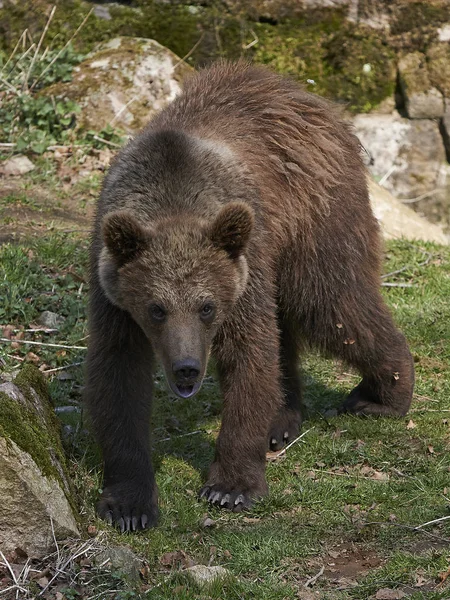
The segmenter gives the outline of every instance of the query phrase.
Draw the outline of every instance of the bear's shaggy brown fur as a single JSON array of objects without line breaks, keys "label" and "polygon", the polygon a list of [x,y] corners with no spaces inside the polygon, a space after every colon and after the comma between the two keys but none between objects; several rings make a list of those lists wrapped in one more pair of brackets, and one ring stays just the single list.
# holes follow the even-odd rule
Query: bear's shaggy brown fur
[{"label": "bear's shaggy brown fur", "polygon": [[239,511],[268,491],[264,473],[266,447],[279,448],[298,434],[301,421],[301,386],[298,373],[298,354],[305,342],[349,363],[361,372],[362,380],[345,401],[342,410],[363,415],[404,415],[410,406],[414,380],[413,363],[403,335],[396,329],[379,292],[380,250],[378,226],[370,207],[359,143],[334,106],[269,71],[242,63],[219,63],[201,72],[188,82],[183,93],[120,152],[107,175],[99,203],[92,245],[90,327],[86,397],[105,463],[105,487],[98,508],[101,516],[125,530],[144,528],[157,522],[157,494],[150,457],[148,428],[155,358],[161,362],[172,391],[185,398],[193,395],[200,387],[210,352],[217,360],[224,405],[215,458],[201,496],[224,507]]}]

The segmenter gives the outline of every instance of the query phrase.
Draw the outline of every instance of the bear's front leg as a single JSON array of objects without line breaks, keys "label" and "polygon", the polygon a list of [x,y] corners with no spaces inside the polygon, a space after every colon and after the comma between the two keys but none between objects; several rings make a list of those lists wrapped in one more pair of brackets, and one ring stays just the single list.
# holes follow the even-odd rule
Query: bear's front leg
[{"label": "bear's front leg", "polygon": [[147,528],[156,524],[158,514],[157,499],[157,490],[150,458],[149,427],[152,387],[152,366],[153,358],[150,346],[142,331],[127,313],[111,305],[98,288],[91,295],[91,315],[89,349],[87,360],[87,378],[85,396],[95,434],[102,451],[104,462],[104,475],[103,492],[97,507],[100,517],[118,527],[122,532]]},{"label": "bear's front leg", "polygon": [[253,501],[267,494],[268,489],[265,477],[265,460],[269,430],[273,419],[283,402],[280,382],[278,333],[275,315],[269,308],[264,311],[256,311],[251,315],[242,315],[240,319],[226,324],[215,341],[215,348],[224,404],[221,429],[217,440],[215,460],[211,466],[207,482],[200,492],[200,496],[213,504],[238,512],[251,506]]}]

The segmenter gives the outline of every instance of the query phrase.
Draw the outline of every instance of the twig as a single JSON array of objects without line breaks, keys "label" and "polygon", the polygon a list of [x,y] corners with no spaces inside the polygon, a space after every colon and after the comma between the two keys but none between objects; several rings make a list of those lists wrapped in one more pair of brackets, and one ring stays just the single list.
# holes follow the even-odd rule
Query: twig
[{"label": "twig", "polygon": [[95,134],[93,137],[96,140],[111,146],[114,147],[119,148],[123,147],[121,145],[110,141],[103,138]]},{"label": "twig", "polygon": [[5,64],[2,68],[0,72],[3,73],[15,55],[16,52],[20,44],[24,38],[25,36],[26,38],[27,29],[25,29],[22,33],[17,42],[13,50]]},{"label": "twig", "polygon": [[138,95],[134,96],[124,105],[122,107],[118,112],[111,120],[108,124],[109,126],[113,127],[116,121],[128,107],[129,106],[139,97],[137,96]]},{"label": "twig", "polygon": [[392,522],[368,522],[360,524],[363,527],[373,525],[385,525],[399,527],[413,531],[421,533],[429,537],[448,543],[450,543],[450,539],[429,532],[423,529],[419,529],[415,526],[412,526],[404,524]]},{"label": "twig", "polygon": [[49,26],[52,20],[56,10],[56,5],[54,5],[47,20],[47,21],[40,38],[34,54],[25,77],[22,87],[28,89],[28,80],[39,53],[43,40],[47,32]]},{"label": "twig", "polygon": [[308,433],[315,428],[313,427],[312,427],[304,432],[279,452],[272,458],[270,459],[273,461],[277,460],[279,457],[286,453],[289,448],[290,448],[295,444]]},{"label": "twig", "polygon": [[405,270],[425,266],[430,262],[432,257],[433,257],[433,254],[428,252],[424,252],[424,254],[428,255],[425,261],[419,263],[415,266],[416,265],[406,265],[403,267],[399,269],[382,275],[381,278],[384,279],[394,275],[396,275],[405,271]]},{"label": "twig", "polygon": [[56,372],[79,366],[84,363],[82,362],[84,361],[78,361],[80,362],[75,362],[68,365],[56,368],[46,370],[42,371],[43,374],[47,374]]},{"label": "twig", "polygon": [[185,62],[193,53],[197,48],[202,41],[205,35],[204,31],[201,36],[188,53],[176,63],[173,67],[173,71],[181,64]]},{"label": "twig", "polygon": [[13,343],[19,343],[47,347],[51,347],[69,349],[87,350],[87,347],[75,346],[60,344],[47,343],[25,340],[21,340],[4,338],[0,338],[0,342]]},{"label": "twig", "polygon": [[81,547],[78,552],[71,556],[66,560],[61,568],[56,568],[56,572],[39,594],[39,596],[42,596],[59,575],[64,572],[68,565],[81,555],[89,551],[95,544],[91,544],[89,547],[86,541]]},{"label": "twig", "polygon": [[393,283],[385,282],[380,285],[383,287],[393,287],[406,288],[417,287],[416,284],[404,283]]},{"label": "twig", "polygon": [[58,562],[59,562],[61,557],[58,543],[57,542],[54,529],[53,520],[51,516],[49,516],[50,520],[51,528],[52,532],[52,536],[56,547],[57,557]]},{"label": "twig", "polygon": [[414,198],[407,199],[399,198],[400,201],[405,204],[414,203],[433,195],[437,194],[439,192],[443,191],[442,188],[437,188],[433,190],[420,195]]},{"label": "twig", "polygon": [[18,582],[14,572],[12,568],[2,551],[0,549],[0,554],[4,562],[4,564],[7,568],[11,575],[14,585],[7,589],[12,589],[16,588],[21,591],[26,593],[28,591],[27,590],[21,587]]},{"label": "twig", "polygon": [[380,180],[379,182],[378,182],[380,186],[384,186],[383,185],[392,174],[395,170],[397,168],[396,165],[392,165],[391,167],[386,173]]},{"label": "twig", "polygon": [[254,39],[249,43],[242,46],[242,47],[244,50],[248,50],[259,42],[259,39],[255,32],[251,29],[250,28],[250,33],[253,35]]},{"label": "twig", "polygon": [[55,56],[53,59],[41,73],[31,86],[30,91],[32,91],[36,85],[47,71],[49,70],[75,38],[86,22],[94,10],[93,6],[85,17],[82,22],[68,41],[63,47]]},{"label": "twig", "polygon": [[191,436],[203,433],[205,433],[204,429],[191,432],[187,433],[165,438],[156,441],[157,443],[160,442],[170,441],[173,439],[177,439],[179,438]]},{"label": "twig", "polygon": [[17,95],[18,96],[20,96],[20,92],[16,88],[3,78],[0,75],[0,82],[7,86],[8,87],[10,91],[11,91]]},{"label": "twig", "polygon": [[446,412],[450,412],[450,409],[434,409],[420,408],[416,408],[418,409],[413,409],[409,411],[410,413],[427,412],[435,412],[439,413]]},{"label": "twig", "polygon": [[450,519],[450,516],[446,516],[439,518],[422,524],[415,527],[416,531],[417,530],[423,527],[439,522]]},{"label": "twig", "polygon": [[304,587],[307,588],[314,585],[319,578],[323,575],[325,568],[326,567],[322,566],[318,573],[314,576],[310,578],[304,583]]}]

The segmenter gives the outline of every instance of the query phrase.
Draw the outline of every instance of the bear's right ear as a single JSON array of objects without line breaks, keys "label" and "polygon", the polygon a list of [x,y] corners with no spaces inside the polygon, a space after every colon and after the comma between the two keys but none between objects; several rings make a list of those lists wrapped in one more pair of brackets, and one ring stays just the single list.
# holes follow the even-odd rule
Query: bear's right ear
[{"label": "bear's right ear", "polygon": [[149,229],[144,229],[132,214],[126,211],[118,211],[106,215],[102,224],[102,228],[103,240],[117,267],[121,267],[132,260],[147,247],[150,235]]}]

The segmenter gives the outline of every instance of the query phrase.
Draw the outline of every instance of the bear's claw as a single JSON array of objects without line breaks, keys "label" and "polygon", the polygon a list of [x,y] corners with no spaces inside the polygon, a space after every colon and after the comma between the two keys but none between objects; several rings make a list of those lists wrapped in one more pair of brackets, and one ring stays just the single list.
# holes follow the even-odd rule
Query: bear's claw
[{"label": "bear's claw", "polygon": [[217,489],[216,485],[206,485],[200,490],[199,499],[206,499],[211,504],[223,508],[231,510],[234,512],[240,512],[250,508],[253,504],[253,500],[250,494],[239,491],[228,492],[224,490]]},{"label": "bear's claw", "polygon": [[132,485],[126,483],[108,487],[104,491],[97,506],[97,510],[100,517],[104,519],[108,524],[117,527],[121,533],[143,530],[156,525],[158,517],[158,510],[156,496],[152,502],[152,494],[151,490],[133,489]]}]

